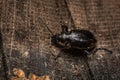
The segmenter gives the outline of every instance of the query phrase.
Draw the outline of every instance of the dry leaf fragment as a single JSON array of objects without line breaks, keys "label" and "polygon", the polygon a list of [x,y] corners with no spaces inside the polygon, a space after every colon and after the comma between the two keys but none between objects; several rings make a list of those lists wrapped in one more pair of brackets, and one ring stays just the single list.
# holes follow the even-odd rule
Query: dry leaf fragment
[{"label": "dry leaf fragment", "polygon": [[39,77],[34,74],[30,74],[29,76],[29,80],[50,80],[49,76],[41,76]]},{"label": "dry leaf fragment", "polygon": [[29,80],[38,80],[38,76],[34,75],[35,74],[31,74],[28,76]]},{"label": "dry leaf fragment", "polygon": [[50,80],[50,79],[48,75],[44,76],[37,76],[34,74],[30,74],[28,77],[28,79],[27,78],[25,75],[25,74],[23,70],[18,68],[14,68],[13,71],[14,76],[11,77],[10,80],[46,80]]},{"label": "dry leaf fragment", "polygon": [[19,78],[24,78],[25,76],[25,74],[23,70],[18,68],[14,68],[13,70],[13,74]]},{"label": "dry leaf fragment", "polygon": [[39,80],[50,80],[49,76],[45,75],[47,76],[41,76],[40,75]]}]

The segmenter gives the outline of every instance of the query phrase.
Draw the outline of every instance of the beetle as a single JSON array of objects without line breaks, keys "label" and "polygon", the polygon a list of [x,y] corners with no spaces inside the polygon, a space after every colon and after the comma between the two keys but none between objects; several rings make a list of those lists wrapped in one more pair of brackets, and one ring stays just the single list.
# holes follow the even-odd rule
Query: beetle
[{"label": "beetle", "polygon": [[[83,52],[87,54],[94,54],[99,50],[104,50],[110,53],[111,53],[113,52],[105,48],[96,48],[97,41],[95,37],[92,32],[88,31],[90,30],[86,30],[80,29],[82,30],[76,29],[74,29],[70,31],[68,31],[68,27],[64,24],[66,23],[62,23],[61,25],[62,31],[61,33],[54,35],[51,36],[51,41],[52,45],[53,45],[61,49],[69,50],[71,49],[75,49]],[[48,27],[49,31],[50,31],[50,30]]]}]

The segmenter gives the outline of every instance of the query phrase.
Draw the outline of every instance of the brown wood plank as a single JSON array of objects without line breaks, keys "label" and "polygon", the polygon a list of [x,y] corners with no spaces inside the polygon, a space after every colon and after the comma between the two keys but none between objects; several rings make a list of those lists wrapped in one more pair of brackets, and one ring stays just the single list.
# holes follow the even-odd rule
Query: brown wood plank
[{"label": "brown wood plank", "polygon": [[[119,28],[120,22],[120,15],[119,6],[120,2],[116,0],[116,2],[111,0],[112,1],[106,0],[102,1],[102,0],[98,1],[94,0],[59,0],[24,0],[25,1],[17,0],[5,0],[1,1],[3,3],[2,7],[1,16],[1,27],[3,35],[4,52],[6,53],[7,57],[8,66],[9,72],[9,76],[11,76],[14,74],[12,72],[13,68],[19,68],[23,69],[26,73],[27,76],[29,73],[33,73],[39,75],[49,75],[51,79],[52,80],[60,80],[64,79],[69,80],[93,80],[91,79],[100,80],[111,80],[115,79],[115,80],[119,79],[120,74],[119,55],[119,46],[120,48],[119,42],[120,38],[119,40],[120,33],[119,35],[120,26]],[[67,21],[70,28],[71,30],[73,23],[79,29],[87,29],[93,32],[97,38],[98,42],[97,47],[104,47],[112,50],[113,54],[112,55],[106,54],[102,51],[98,52],[95,56],[74,56],[66,52],[64,52],[59,49],[54,47],[50,48],[51,44],[50,39],[51,34],[46,27],[47,25],[54,34],[59,33],[61,32],[60,21]],[[56,61],[55,56],[59,54],[60,54],[60,56]],[[73,55],[76,52],[72,52]]]},{"label": "brown wood plank", "polygon": [[120,26],[120,13],[119,8],[120,2],[118,1],[106,0],[98,1],[94,0],[88,1],[86,0],[86,8],[87,22],[90,30],[93,30],[96,34],[97,39],[99,40],[98,43],[98,47],[105,47],[112,50],[113,51],[113,55],[105,54],[105,52],[98,52],[95,57],[96,58],[91,58],[94,60],[90,62],[90,63],[92,71],[96,80],[116,80],[120,79],[120,70],[119,59],[120,61],[119,54],[119,50],[120,44],[119,46],[120,38],[119,39],[120,34],[119,33],[120,29],[119,24]]},{"label": "brown wood plank", "polygon": [[[6,62],[7,58],[6,60],[6,54],[5,56],[3,45],[3,41],[2,37],[3,37],[1,32],[2,30],[1,31],[1,26],[0,27],[0,80],[7,80],[8,78],[8,73],[7,70],[8,72],[7,64],[7,60]],[[0,0],[0,11],[1,15],[0,13],[0,18],[1,20],[3,16],[2,13],[3,9],[4,11],[3,5],[4,7],[2,0]],[[0,25],[1,25],[1,21],[0,20]]]},{"label": "brown wood plank", "polygon": [[[120,34],[119,33],[120,29],[119,24],[120,26],[120,13],[119,8],[120,2],[118,0],[114,1],[110,0],[111,1],[107,0],[81,0],[81,2],[78,0],[73,0],[75,1],[70,0],[71,11],[74,11],[71,13],[74,13],[73,16],[74,19],[79,19],[75,21],[76,26],[79,26],[79,29],[84,28],[82,29],[87,29],[93,32],[97,38],[98,39],[98,43],[97,47],[104,47],[109,49],[113,51],[113,53],[112,55],[106,54],[102,51],[97,52],[97,54],[93,57],[90,58],[93,59],[89,61],[89,64],[94,76],[95,80],[116,80],[120,79],[119,74],[120,74],[119,60],[120,60],[119,55],[119,44],[120,40],[119,38]],[[81,16],[82,11],[81,10],[81,5],[83,5],[82,10],[84,10],[84,18],[78,17]],[[84,23],[81,19],[85,21],[86,23],[86,25],[82,26],[81,23],[84,24]]]},{"label": "brown wood plank", "polygon": [[3,47],[2,34],[0,32],[0,73],[1,71],[0,76],[0,80],[7,80],[8,78],[8,68],[6,60],[7,60],[6,57],[6,56],[4,52]]},{"label": "brown wood plank", "polygon": [[[24,1],[14,0],[16,1],[3,1],[5,4],[6,5],[5,10],[3,13],[7,19],[2,18],[1,24],[2,24],[2,30],[4,38],[3,38],[5,46],[5,51],[9,57],[7,59],[8,61],[9,77],[10,75],[11,77],[13,68],[20,68],[24,70],[25,70],[26,73],[34,73],[38,75],[44,75],[48,74],[51,78],[52,80],[57,79],[64,79],[71,80],[76,79],[74,80],[87,79],[91,79],[91,75],[89,75],[89,72],[87,64],[86,65],[85,61],[83,57],[80,61],[79,56],[78,58],[70,57],[66,54],[60,51],[59,49],[55,48],[50,48],[51,44],[50,43],[50,34],[47,29],[45,24],[49,25],[48,26],[51,30],[55,34],[61,31],[60,23],[61,19],[61,15],[62,17],[63,15],[62,20],[68,21],[70,18],[70,17],[66,4],[65,5],[64,1],[60,1],[60,3],[56,2],[56,0],[55,0],[51,2],[51,0],[42,1],[36,0],[37,1],[32,0]],[[59,53],[62,54],[60,59],[55,60],[55,55]],[[62,11],[58,11],[59,9],[64,10]],[[54,57],[53,55],[54,53]],[[62,64],[61,62],[62,60]],[[72,64],[71,62],[72,60]]]}]

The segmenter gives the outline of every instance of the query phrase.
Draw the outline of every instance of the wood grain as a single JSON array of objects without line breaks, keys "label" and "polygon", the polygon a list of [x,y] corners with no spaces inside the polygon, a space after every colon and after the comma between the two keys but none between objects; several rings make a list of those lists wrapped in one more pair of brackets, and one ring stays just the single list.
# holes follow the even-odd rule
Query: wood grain
[{"label": "wood grain", "polygon": [[[0,13],[1,11],[0,18],[1,32],[3,35],[3,49],[6,56],[7,65],[8,69],[8,75],[9,77],[13,75],[12,71],[14,67],[15,68],[19,68],[23,69],[26,73],[27,74],[33,73],[39,76],[45,75],[49,75],[51,80],[106,80],[116,80],[120,79],[120,61],[119,63],[120,57],[120,22],[120,4],[119,0],[114,0],[116,1],[110,0],[21,0],[0,0]],[[75,56],[73,55],[77,52],[72,52],[73,56],[68,52],[64,52],[59,49],[55,47],[51,47],[51,41],[50,43],[51,34],[46,27],[47,25],[54,35],[61,32],[60,21],[64,21],[68,23],[69,29],[73,29],[73,24],[78,29],[85,29],[89,30],[94,33],[98,41],[97,46],[98,47],[104,47],[113,51],[113,54],[107,54],[106,52],[102,51],[97,52],[94,56]],[[60,53],[60,57],[57,59],[54,58]]]}]

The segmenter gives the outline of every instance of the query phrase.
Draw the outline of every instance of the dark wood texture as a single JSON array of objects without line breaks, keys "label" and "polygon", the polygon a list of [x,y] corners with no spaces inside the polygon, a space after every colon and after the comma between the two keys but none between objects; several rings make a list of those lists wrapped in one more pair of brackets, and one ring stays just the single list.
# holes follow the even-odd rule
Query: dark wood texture
[{"label": "dark wood texture", "polygon": [[[46,74],[50,76],[51,80],[106,80],[119,80],[120,78],[120,23],[120,1],[118,0],[0,0],[0,27],[3,39],[3,49],[4,55],[0,55],[5,57],[7,62],[8,74],[9,77],[13,75],[12,72],[13,68],[21,68],[21,69],[25,70],[26,74],[33,73],[39,75],[46,75]],[[98,51],[93,57],[92,55],[86,56],[74,56],[66,52],[66,53],[57,48],[53,47],[51,47],[51,44],[50,39],[51,35],[46,26],[48,26],[53,33],[56,34],[61,32],[60,21],[64,21],[68,23],[69,29],[74,29],[73,24],[78,29],[85,29],[89,30],[94,33],[98,41],[97,46],[98,47],[104,47],[113,51],[113,54],[107,54],[106,52],[102,51]],[[60,57],[57,59],[54,58],[60,53]],[[75,54],[75,52],[71,53]]]}]

